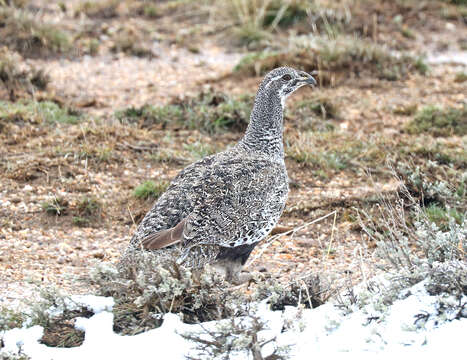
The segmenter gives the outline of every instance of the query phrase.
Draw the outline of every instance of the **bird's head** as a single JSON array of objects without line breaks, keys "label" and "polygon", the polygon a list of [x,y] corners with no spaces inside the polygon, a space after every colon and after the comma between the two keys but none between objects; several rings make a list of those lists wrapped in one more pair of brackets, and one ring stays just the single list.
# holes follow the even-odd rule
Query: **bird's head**
[{"label": "bird's head", "polygon": [[317,85],[316,80],[309,74],[303,71],[299,71],[289,67],[281,67],[273,70],[268,73],[261,84],[260,88],[269,92],[271,91],[277,93],[283,105],[286,98],[296,90],[305,85],[309,85],[313,87]]}]

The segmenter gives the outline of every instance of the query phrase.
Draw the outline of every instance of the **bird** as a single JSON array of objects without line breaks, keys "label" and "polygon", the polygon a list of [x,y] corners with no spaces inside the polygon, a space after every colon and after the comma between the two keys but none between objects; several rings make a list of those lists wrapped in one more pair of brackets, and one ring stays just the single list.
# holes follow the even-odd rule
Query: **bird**
[{"label": "bird", "polygon": [[248,126],[242,138],[232,147],[222,152],[208,156],[184,168],[172,181],[166,190],[157,200],[138,226],[122,259],[127,261],[136,251],[149,251],[163,258],[175,257],[177,263],[192,269],[200,269],[209,264],[225,276],[226,280],[234,282],[255,246],[268,235],[277,223],[285,207],[289,189],[287,172],[284,159],[283,132],[284,128],[283,117],[286,98],[302,86],[309,85],[313,87],[317,85],[315,78],[306,72],[289,67],[278,67],[266,74],[257,91]]}]

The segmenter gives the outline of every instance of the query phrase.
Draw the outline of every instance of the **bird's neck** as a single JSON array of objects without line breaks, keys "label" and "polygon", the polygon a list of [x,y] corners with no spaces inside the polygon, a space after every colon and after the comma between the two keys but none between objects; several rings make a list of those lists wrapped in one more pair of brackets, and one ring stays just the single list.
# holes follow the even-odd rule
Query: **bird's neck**
[{"label": "bird's neck", "polygon": [[260,89],[256,96],[254,105],[250,117],[250,121],[244,137],[239,142],[238,146],[249,152],[255,152],[283,161],[284,156],[283,139],[283,105],[277,91],[266,89]]}]

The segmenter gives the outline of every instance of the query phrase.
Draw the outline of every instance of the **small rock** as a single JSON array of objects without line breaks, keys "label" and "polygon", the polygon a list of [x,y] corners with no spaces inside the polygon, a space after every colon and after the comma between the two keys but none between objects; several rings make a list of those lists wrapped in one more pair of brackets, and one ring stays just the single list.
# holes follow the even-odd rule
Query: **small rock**
[{"label": "small rock", "polygon": [[451,31],[456,29],[456,26],[452,23],[448,23],[450,22],[446,23],[446,26],[445,24],[446,29]]},{"label": "small rock", "polygon": [[99,259],[103,259],[105,257],[105,253],[102,251],[97,251],[95,252],[91,255],[95,258]]},{"label": "small rock", "polygon": [[315,239],[305,238],[299,238],[295,240],[296,245],[300,247],[307,248],[318,247],[319,245]]}]

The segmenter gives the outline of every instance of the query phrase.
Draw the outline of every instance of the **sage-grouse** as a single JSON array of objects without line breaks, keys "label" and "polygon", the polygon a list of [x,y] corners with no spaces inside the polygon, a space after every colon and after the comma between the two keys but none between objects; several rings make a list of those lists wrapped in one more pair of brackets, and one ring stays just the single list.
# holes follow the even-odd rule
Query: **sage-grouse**
[{"label": "sage-grouse", "polygon": [[150,211],[145,216],[131,240],[122,262],[137,251],[145,249],[156,252],[162,257],[171,257],[179,263],[190,268],[200,268],[209,263],[223,272],[227,279],[233,279],[246,261],[256,244],[268,235],[278,221],[285,206],[288,193],[288,178],[284,160],[283,137],[283,114],[286,97],[305,84],[316,86],[316,81],[310,74],[287,67],[281,67],[273,70],[267,74],[258,89],[248,127],[244,136],[235,146],[223,152],[203,158],[187,167],[176,176],[166,191],[156,202]]}]

